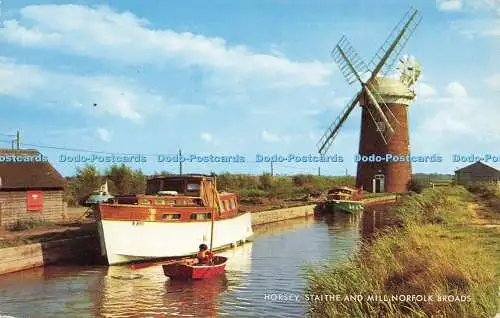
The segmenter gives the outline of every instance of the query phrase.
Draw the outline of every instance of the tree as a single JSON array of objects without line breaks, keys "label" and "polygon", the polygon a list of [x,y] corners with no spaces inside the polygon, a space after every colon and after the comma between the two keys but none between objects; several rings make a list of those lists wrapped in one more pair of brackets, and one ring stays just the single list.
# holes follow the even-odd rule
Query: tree
[{"label": "tree", "polygon": [[119,165],[114,165],[107,169],[106,172],[107,178],[111,181],[109,185],[111,194],[129,194],[144,193],[146,186],[146,178],[140,169],[135,171],[129,167],[124,164]]},{"label": "tree", "polygon": [[76,170],[76,176],[68,179],[67,187],[66,187],[64,196],[66,201],[70,205],[76,205],[101,186],[103,182],[103,178],[100,174],[96,167],[91,165],[87,165],[82,168],[78,167]]}]

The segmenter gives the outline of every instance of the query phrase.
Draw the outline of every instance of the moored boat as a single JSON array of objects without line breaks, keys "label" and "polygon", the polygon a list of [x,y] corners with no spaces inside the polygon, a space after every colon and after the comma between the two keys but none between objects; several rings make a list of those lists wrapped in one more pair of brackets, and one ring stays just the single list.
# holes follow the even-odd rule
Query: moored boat
[{"label": "moored boat", "polygon": [[357,195],[359,191],[348,187],[341,187],[330,190],[328,193],[327,198],[324,204],[324,210],[327,212],[334,212],[357,213],[363,211],[364,204]]},{"label": "moored boat", "polygon": [[250,239],[253,234],[250,213],[239,213],[237,196],[233,193],[218,192],[215,183],[215,177],[196,175],[184,175],[180,176],[164,176],[151,178],[147,180],[146,195],[115,196],[112,203],[100,203],[98,207],[99,211],[98,227],[102,253],[107,259],[109,265],[138,261],[189,256],[196,254],[199,244],[212,242],[214,251],[241,244]]},{"label": "moored boat", "polygon": [[222,256],[214,256],[213,259],[212,264],[208,265],[195,264],[195,259],[191,259],[171,262],[167,264],[163,264],[162,267],[165,275],[172,279],[208,279],[224,273],[226,264],[227,262],[227,258]]}]

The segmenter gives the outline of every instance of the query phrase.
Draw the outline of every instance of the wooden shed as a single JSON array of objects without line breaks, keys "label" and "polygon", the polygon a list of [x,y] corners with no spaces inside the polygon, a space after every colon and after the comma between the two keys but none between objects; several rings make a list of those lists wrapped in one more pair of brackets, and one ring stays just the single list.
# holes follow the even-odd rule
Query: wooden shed
[{"label": "wooden shed", "polygon": [[63,200],[65,183],[65,180],[47,160],[47,158],[43,156],[36,150],[12,150],[0,149],[0,226],[4,226],[18,221],[37,220],[50,221],[54,222],[63,220],[66,212],[66,205]]},{"label": "wooden shed", "polygon": [[491,183],[495,184],[500,185],[500,171],[479,161],[472,164],[462,168],[455,171],[455,179],[456,183],[465,186],[470,186],[479,183]]}]

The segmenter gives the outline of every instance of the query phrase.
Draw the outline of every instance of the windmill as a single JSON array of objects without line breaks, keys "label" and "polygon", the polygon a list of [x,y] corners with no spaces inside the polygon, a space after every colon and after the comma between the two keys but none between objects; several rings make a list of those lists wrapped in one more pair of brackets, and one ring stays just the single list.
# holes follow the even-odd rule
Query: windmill
[{"label": "windmill", "polygon": [[417,9],[410,8],[391,33],[372,59],[368,66],[359,56],[345,36],[341,37],[331,54],[345,78],[350,85],[357,82],[361,85],[361,89],[348,103],[318,142],[319,153],[323,155],[328,151],[340,129],[359,102],[362,109],[362,116],[359,149],[359,156],[371,157],[374,161],[379,156],[384,159],[377,162],[358,162],[356,186],[374,192],[406,192],[407,184],[411,177],[411,162],[394,162],[386,160],[388,154],[399,156],[409,155],[409,141],[407,113],[407,107],[415,96],[403,82],[387,76],[392,68],[402,50],[420,22],[421,17]]}]

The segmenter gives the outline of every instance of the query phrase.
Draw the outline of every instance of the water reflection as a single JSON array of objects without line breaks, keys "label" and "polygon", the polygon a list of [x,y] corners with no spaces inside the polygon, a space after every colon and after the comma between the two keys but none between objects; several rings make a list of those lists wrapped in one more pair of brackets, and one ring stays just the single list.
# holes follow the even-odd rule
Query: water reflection
[{"label": "water reflection", "polygon": [[52,266],[44,268],[37,268],[0,276],[0,314],[27,317],[64,317],[72,313],[85,313],[90,316],[95,316],[96,303],[99,299],[101,285],[100,281],[103,275],[102,268],[96,267],[61,267]]},{"label": "water reflection", "polygon": [[385,204],[378,204],[365,207],[365,210],[363,214],[361,230],[361,236],[363,240],[367,242],[371,242],[376,234],[378,232],[386,227],[390,222],[390,209],[395,205],[393,204],[383,203]]},{"label": "water reflection", "polygon": [[214,279],[194,281],[174,281],[164,276],[161,266],[157,265],[135,270],[128,266],[115,266],[107,268],[102,284],[103,286],[99,313],[101,317],[138,317],[137,313],[144,315],[196,317],[215,317],[221,301],[221,294],[227,290],[237,288],[242,282],[242,273],[250,271],[252,242],[243,246],[232,249],[220,254],[229,258],[225,274]]},{"label": "water reflection", "polygon": [[311,216],[304,218],[304,217],[281,221],[265,224],[254,226],[254,235],[260,237],[271,235],[281,235],[285,232],[290,231],[294,231],[303,228],[314,227],[316,222],[315,217]]}]

